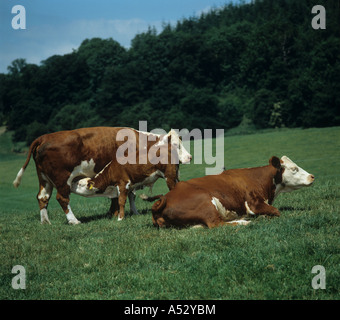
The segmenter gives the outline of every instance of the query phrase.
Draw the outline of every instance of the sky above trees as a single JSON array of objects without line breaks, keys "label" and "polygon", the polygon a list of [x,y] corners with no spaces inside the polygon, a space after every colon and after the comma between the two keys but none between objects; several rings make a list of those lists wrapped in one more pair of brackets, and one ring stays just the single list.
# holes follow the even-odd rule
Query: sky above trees
[{"label": "sky above trees", "polygon": [[[9,64],[17,58],[25,58],[28,63],[38,64],[43,60],[55,54],[66,54],[79,47],[83,39],[96,37],[105,38],[112,38],[117,41],[123,46],[128,48],[131,41],[137,33],[146,32],[149,26],[154,26],[160,32],[164,23],[174,23],[178,20],[206,12],[215,7],[219,7],[227,3],[239,1],[223,0],[124,0],[34,0],[24,1],[0,0],[0,72],[5,73]],[[14,30],[10,24],[15,15],[11,11],[15,4],[23,5],[26,10],[26,30]]]}]

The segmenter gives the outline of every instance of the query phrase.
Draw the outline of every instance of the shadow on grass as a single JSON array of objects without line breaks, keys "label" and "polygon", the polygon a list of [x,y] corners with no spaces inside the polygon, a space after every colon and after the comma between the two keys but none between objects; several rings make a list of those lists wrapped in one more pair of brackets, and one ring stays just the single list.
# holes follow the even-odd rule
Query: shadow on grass
[{"label": "shadow on grass", "polygon": [[106,214],[100,214],[84,217],[78,218],[78,220],[82,223],[89,223],[93,221],[105,219],[112,219],[112,214],[104,213]]},{"label": "shadow on grass", "polygon": [[311,210],[311,208],[309,207],[299,207],[287,206],[283,206],[278,209],[282,212],[283,211],[302,211]]},{"label": "shadow on grass", "polygon": [[[95,215],[84,217],[78,218],[78,220],[82,223],[89,223],[98,220],[106,219],[109,220],[114,219],[118,219],[111,213],[105,213],[103,214]],[[147,209],[142,209],[144,210],[139,210],[139,215],[145,215],[151,212],[151,210]],[[133,215],[135,215],[131,212],[125,212],[125,217],[129,217]]]}]

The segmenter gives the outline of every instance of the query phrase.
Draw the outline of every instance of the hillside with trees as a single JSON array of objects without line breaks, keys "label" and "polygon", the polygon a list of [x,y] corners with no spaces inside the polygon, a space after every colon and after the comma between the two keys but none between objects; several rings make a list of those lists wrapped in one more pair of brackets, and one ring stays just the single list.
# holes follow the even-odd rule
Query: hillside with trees
[{"label": "hillside with trees", "polygon": [[[14,131],[13,140],[31,143],[34,138],[44,133],[87,126],[128,126],[138,128],[139,120],[148,120],[148,129],[193,128],[222,128],[226,130],[237,126],[243,121],[247,121],[257,128],[294,127],[322,127],[340,125],[340,1],[282,0],[257,0],[248,4],[230,5],[215,9],[198,17],[192,17],[178,21],[176,25],[165,24],[160,32],[151,27],[148,31],[135,36],[128,50],[112,39],[85,39],[78,49],[69,54],[51,56],[39,65],[29,64],[23,59],[18,58],[9,66],[7,74],[0,74],[0,124]],[[326,29],[314,30],[311,25],[313,15],[310,10],[318,3],[326,8]]]}]

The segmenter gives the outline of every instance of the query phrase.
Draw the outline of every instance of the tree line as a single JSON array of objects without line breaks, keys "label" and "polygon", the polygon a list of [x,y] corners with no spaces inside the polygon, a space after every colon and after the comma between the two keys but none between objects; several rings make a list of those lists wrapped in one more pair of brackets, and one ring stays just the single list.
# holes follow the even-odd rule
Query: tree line
[{"label": "tree line", "polygon": [[243,120],[258,128],[293,127],[320,127],[340,125],[340,1],[317,1],[326,8],[326,29],[314,30],[311,25],[312,17],[311,10],[315,3],[310,0],[259,0],[236,5],[229,4],[201,15],[179,20],[176,25],[164,24],[160,33],[153,27],[135,36],[128,50],[112,39],[84,39],[79,48],[68,54],[51,56],[37,65],[28,63],[23,59],[16,59],[8,67],[8,74],[0,74],[0,122],[14,132],[13,140],[30,142],[36,137],[44,133],[90,126],[126,126],[138,128],[139,120],[147,120],[149,129],[158,127],[167,130],[171,128],[228,129],[238,126]]}]

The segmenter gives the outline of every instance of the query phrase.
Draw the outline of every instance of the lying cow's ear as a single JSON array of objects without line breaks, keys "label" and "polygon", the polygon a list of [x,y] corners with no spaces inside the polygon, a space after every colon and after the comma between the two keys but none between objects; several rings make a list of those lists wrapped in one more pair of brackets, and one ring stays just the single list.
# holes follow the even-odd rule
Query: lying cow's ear
[{"label": "lying cow's ear", "polygon": [[269,164],[270,164],[274,167],[278,169],[282,168],[281,167],[281,163],[279,158],[275,156],[274,156],[269,160]]}]

